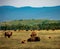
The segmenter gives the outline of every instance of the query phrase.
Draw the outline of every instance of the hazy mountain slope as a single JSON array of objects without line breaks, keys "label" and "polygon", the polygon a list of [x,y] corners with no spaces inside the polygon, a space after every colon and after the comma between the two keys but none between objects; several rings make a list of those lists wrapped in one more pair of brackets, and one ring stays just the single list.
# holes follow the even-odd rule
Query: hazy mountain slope
[{"label": "hazy mountain slope", "polygon": [[41,7],[37,8],[33,7],[22,7],[18,8],[10,6],[0,6],[0,21],[15,20],[24,19],[47,19],[60,20],[60,6],[52,7]]}]

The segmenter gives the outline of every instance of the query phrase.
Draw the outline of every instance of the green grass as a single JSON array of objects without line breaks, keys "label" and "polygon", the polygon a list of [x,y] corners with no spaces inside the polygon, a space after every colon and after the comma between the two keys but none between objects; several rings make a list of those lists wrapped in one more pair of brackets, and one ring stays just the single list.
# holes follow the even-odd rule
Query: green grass
[{"label": "green grass", "polygon": [[22,20],[17,20],[4,22],[0,22],[0,25],[6,25],[4,24],[10,25],[15,24],[16,25],[20,23],[25,25],[28,24],[26,25],[31,25],[40,23],[44,22],[55,23],[60,22],[60,20],[46,20],[42,19],[44,20],[40,19],[34,20],[36,19],[32,20],[24,20],[20,21]]},{"label": "green grass", "polygon": [[[0,49],[60,49],[60,30],[54,30],[56,31],[48,30],[50,31],[42,30],[40,31],[36,31],[38,35],[41,39],[41,41],[39,42],[29,42],[25,41],[27,42],[24,44],[21,43],[22,40],[26,40],[30,37],[30,35],[31,31],[13,31],[13,36],[12,34],[11,38],[4,38],[3,34],[4,30],[3,33],[1,30],[0,33]],[[51,39],[47,38],[50,36],[51,36]]]}]

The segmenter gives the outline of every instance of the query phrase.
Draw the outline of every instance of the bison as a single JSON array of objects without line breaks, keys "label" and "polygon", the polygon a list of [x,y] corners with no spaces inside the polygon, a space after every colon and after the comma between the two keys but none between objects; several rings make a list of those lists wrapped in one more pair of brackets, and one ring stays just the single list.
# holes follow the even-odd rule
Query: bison
[{"label": "bison", "polygon": [[50,35],[48,38],[51,39]]},{"label": "bison", "polygon": [[35,41],[40,41],[40,37],[38,37],[36,32],[32,32],[30,36],[32,36],[26,41],[30,42]]},{"label": "bison", "polygon": [[5,31],[4,36],[10,38],[11,35],[12,37],[12,32],[6,32]]},{"label": "bison", "polygon": [[26,43],[26,40],[22,40],[21,43],[24,44]]}]

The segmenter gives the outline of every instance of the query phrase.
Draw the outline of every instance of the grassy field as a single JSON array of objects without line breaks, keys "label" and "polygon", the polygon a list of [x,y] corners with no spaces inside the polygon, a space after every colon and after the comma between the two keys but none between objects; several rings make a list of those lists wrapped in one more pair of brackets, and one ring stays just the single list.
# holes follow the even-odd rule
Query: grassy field
[{"label": "grassy field", "polygon": [[[39,31],[35,30],[36,34],[37,33],[41,40],[38,42],[29,42],[25,41],[27,42],[24,44],[21,43],[22,40],[26,40],[29,38],[32,31],[24,31],[26,30],[22,31],[23,30],[19,31],[18,30],[16,31],[10,30],[13,32],[13,36],[12,34],[11,38],[5,38],[4,35],[4,31],[0,31],[0,49],[60,49],[60,30],[54,30],[56,31],[48,30],[50,31],[42,30]],[[51,39],[48,38],[50,35]]]}]

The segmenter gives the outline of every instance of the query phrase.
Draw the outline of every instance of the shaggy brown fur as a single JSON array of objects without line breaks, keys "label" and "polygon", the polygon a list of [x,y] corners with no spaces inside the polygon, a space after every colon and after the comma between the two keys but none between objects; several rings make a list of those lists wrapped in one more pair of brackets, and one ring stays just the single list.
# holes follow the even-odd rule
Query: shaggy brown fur
[{"label": "shaggy brown fur", "polygon": [[6,32],[5,31],[4,36],[10,38],[11,35],[12,37],[12,32]]}]

